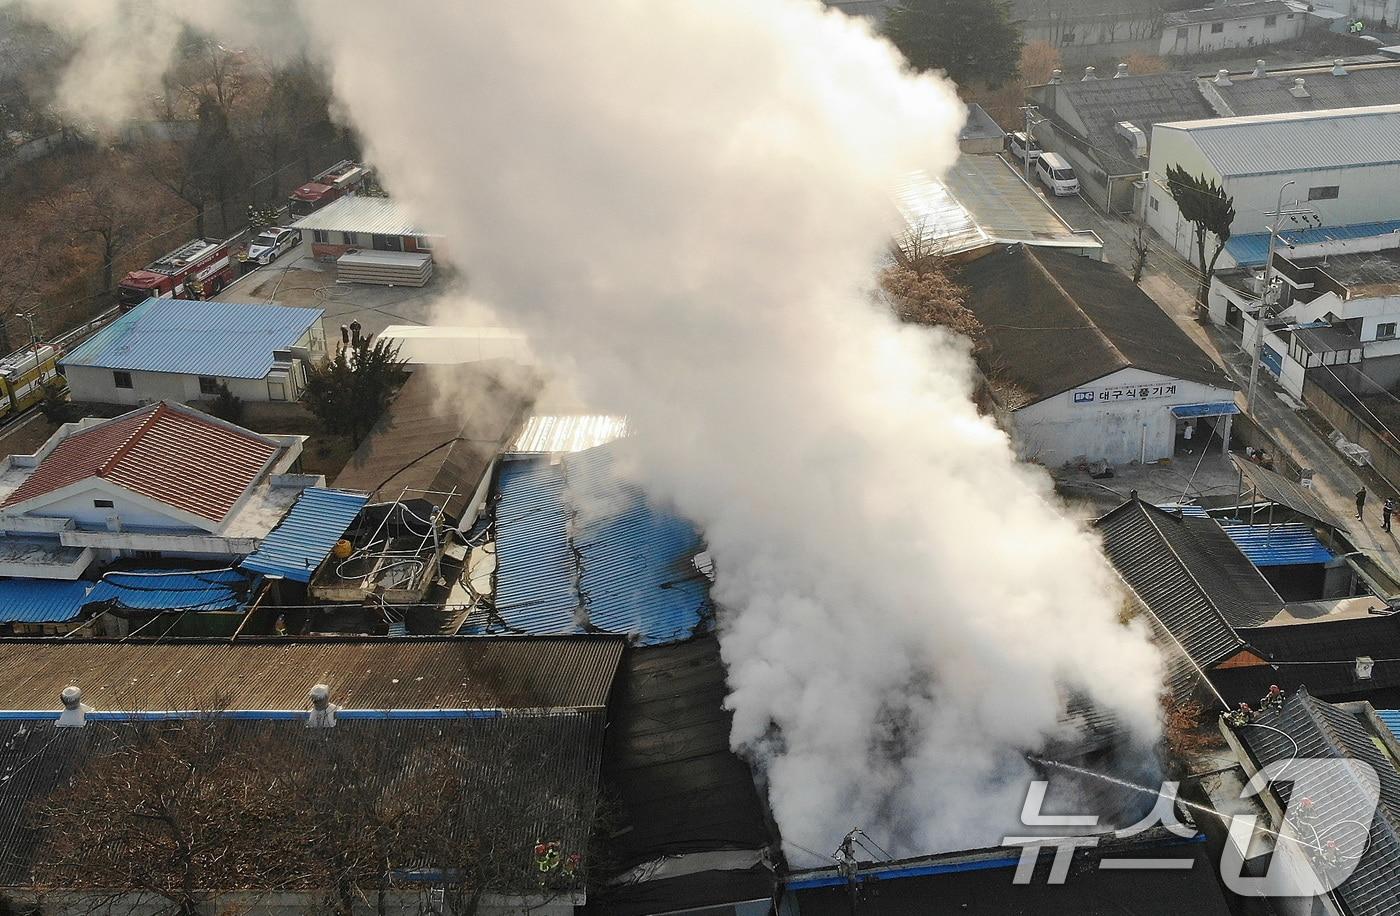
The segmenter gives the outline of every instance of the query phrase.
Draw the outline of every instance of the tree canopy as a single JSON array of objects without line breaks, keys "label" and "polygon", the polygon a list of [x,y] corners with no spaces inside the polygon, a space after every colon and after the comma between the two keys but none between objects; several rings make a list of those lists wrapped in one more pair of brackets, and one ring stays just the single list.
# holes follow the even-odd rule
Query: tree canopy
[{"label": "tree canopy", "polygon": [[309,370],[305,395],[309,407],[328,431],[348,434],[357,445],[383,411],[394,393],[406,378],[405,363],[398,356],[398,347],[383,339],[371,344],[367,338],[360,338],[340,348],[334,358]]},{"label": "tree canopy", "polygon": [[1016,75],[1022,46],[1020,34],[1011,20],[1007,0],[905,0],[890,11],[883,28],[884,33],[917,70],[942,70],[960,87],[977,81],[994,87],[1002,85]]},{"label": "tree canopy", "polygon": [[[1198,293],[1198,306],[1205,308],[1211,278],[1220,255],[1231,236],[1231,227],[1236,215],[1232,199],[1216,181],[1200,176],[1193,176],[1178,166],[1169,166],[1167,173],[1167,191],[1177,205],[1183,219],[1192,224],[1201,275]],[[1207,257],[1207,235],[1214,237],[1214,249]]]}]

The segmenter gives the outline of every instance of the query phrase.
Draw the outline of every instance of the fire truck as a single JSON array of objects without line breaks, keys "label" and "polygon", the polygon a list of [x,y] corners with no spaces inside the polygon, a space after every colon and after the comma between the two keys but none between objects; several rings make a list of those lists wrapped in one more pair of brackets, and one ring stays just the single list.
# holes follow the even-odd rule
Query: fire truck
[{"label": "fire truck", "polygon": [[289,198],[289,211],[292,218],[303,217],[346,195],[361,188],[372,170],[349,160],[338,163],[296,189]]},{"label": "fire truck", "polygon": [[55,347],[47,344],[36,344],[14,353],[0,361],[0,419],[11,417],[43,400],[45,384],[57,379],[61,383],[57,365],[59,353]]},{"label": "fire truck", "polygon": [[148,298],[159,296],[190,299],[201,299],[214,295],[239,275],[238,247],[242,239],[242,233],[224,241],[203,238],[195,239],[156,260],[143,269],[130,272],[118,285],[117,300],[124,312]]}]

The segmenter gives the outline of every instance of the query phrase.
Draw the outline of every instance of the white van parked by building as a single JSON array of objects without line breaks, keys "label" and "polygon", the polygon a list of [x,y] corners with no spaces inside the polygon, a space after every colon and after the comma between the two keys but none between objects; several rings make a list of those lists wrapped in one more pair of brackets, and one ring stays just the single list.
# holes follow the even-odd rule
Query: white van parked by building
[{"label": "white van parked by building", "polygon": [[1056,196],[1071,196],[1079,193],[1079,182],[1073,169],[1063,157],[1053,152],[1043,152],[1036,165],[1036,173],[1040,181]]}]

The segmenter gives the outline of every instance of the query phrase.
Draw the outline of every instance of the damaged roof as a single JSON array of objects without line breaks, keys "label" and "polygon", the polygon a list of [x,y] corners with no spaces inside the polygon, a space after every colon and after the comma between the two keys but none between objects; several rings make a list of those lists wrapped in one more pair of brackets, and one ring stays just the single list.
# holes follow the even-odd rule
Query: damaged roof
[{"label": "damaged roof", "polygon": [[449,520],[459,518],[497,455],[517,436],[536,387],[519,368],[500,360],[453,366],[422,366],[413,372],[334,482],[335,488],[371,493],[371,502],[390,502],[409,490],[453,495],[439,497]]},{"label": "damaged roof", "polygon": [[1038,401],[1130,367],[1172,378],[1195,381],[1229,391],[1236,387],[1221,368],[1150,298],[1113,265],[1060,252],[1016,246],[989,254],[963,267],[958,276],[967,291],[965,304],[985,326],[990,373],[1007,378]]}]

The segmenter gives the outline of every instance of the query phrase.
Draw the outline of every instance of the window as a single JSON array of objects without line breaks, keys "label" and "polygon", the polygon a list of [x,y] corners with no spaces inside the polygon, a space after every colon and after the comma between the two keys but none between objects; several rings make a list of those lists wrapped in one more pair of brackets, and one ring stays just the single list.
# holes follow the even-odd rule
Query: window
[{"label": "window", "polygon": [[1155,211],[1159,211],[1159,200],[1155,197],[1151,197],[1149,203],[1150,208]]},{"label": "window", "polygon": [[419,251],[428,251],[432,250],[431,240],[429,238],[418,236],[415,240],[415,245]]},{"label": "window", "polygon": [[1224,23],[1213,23],[1211,26],[1211,34],[1217,34],[1222,33],[1224,28]]},{"label": "window", "polygon": [[1386,322],[1377,324],[1376,335],[1376,339],[1380,340],[1385,339],[1390,339],[1396,337],[1397,322]]},{"label": "window", "polygon": [[1271,28],[1277,25],[1277,16],[1275,15],[1265,16],[1264,24],[1266,28]]},{"label": "window", "polygon": [[114,501],[105,499],[94,499],[93,504],[95,508],[114,508]]},{"label": "window", "polygon": [[220,385],[216,378],[200,376],[198,380],[201,394],[211,396],[217,396],[220,392]]},{"label": "window", "polygon": [[1339,195],[1339,186],[1320,186],[1310,188],[1308,194],[1308,200],[1324,200],[1337,199]]},{"label": "window", "polygon": [[1289,13],[1284,17],[1288,20],[1292,20],[1294,19],[1294,15],[1293,13]]},{"label": "window", "polygon": [[323,230],[313,230],[313,241],[317,243],[328,243],[329,239],[328,232]]},{"label": "window", "polygon": [[354,246],[360,245],[357,232],[343,232],[344,244]]},{"label": "window", "polygon": [[113,374],[115,387],[121,389],[132,389],[134,386],[130,372],[122,371],[114,371]]},{"label": "window", "polygon": [[1188,32],[1188,28],[1177,28],[1176,38],[1183,41],[1187,38]]}]

